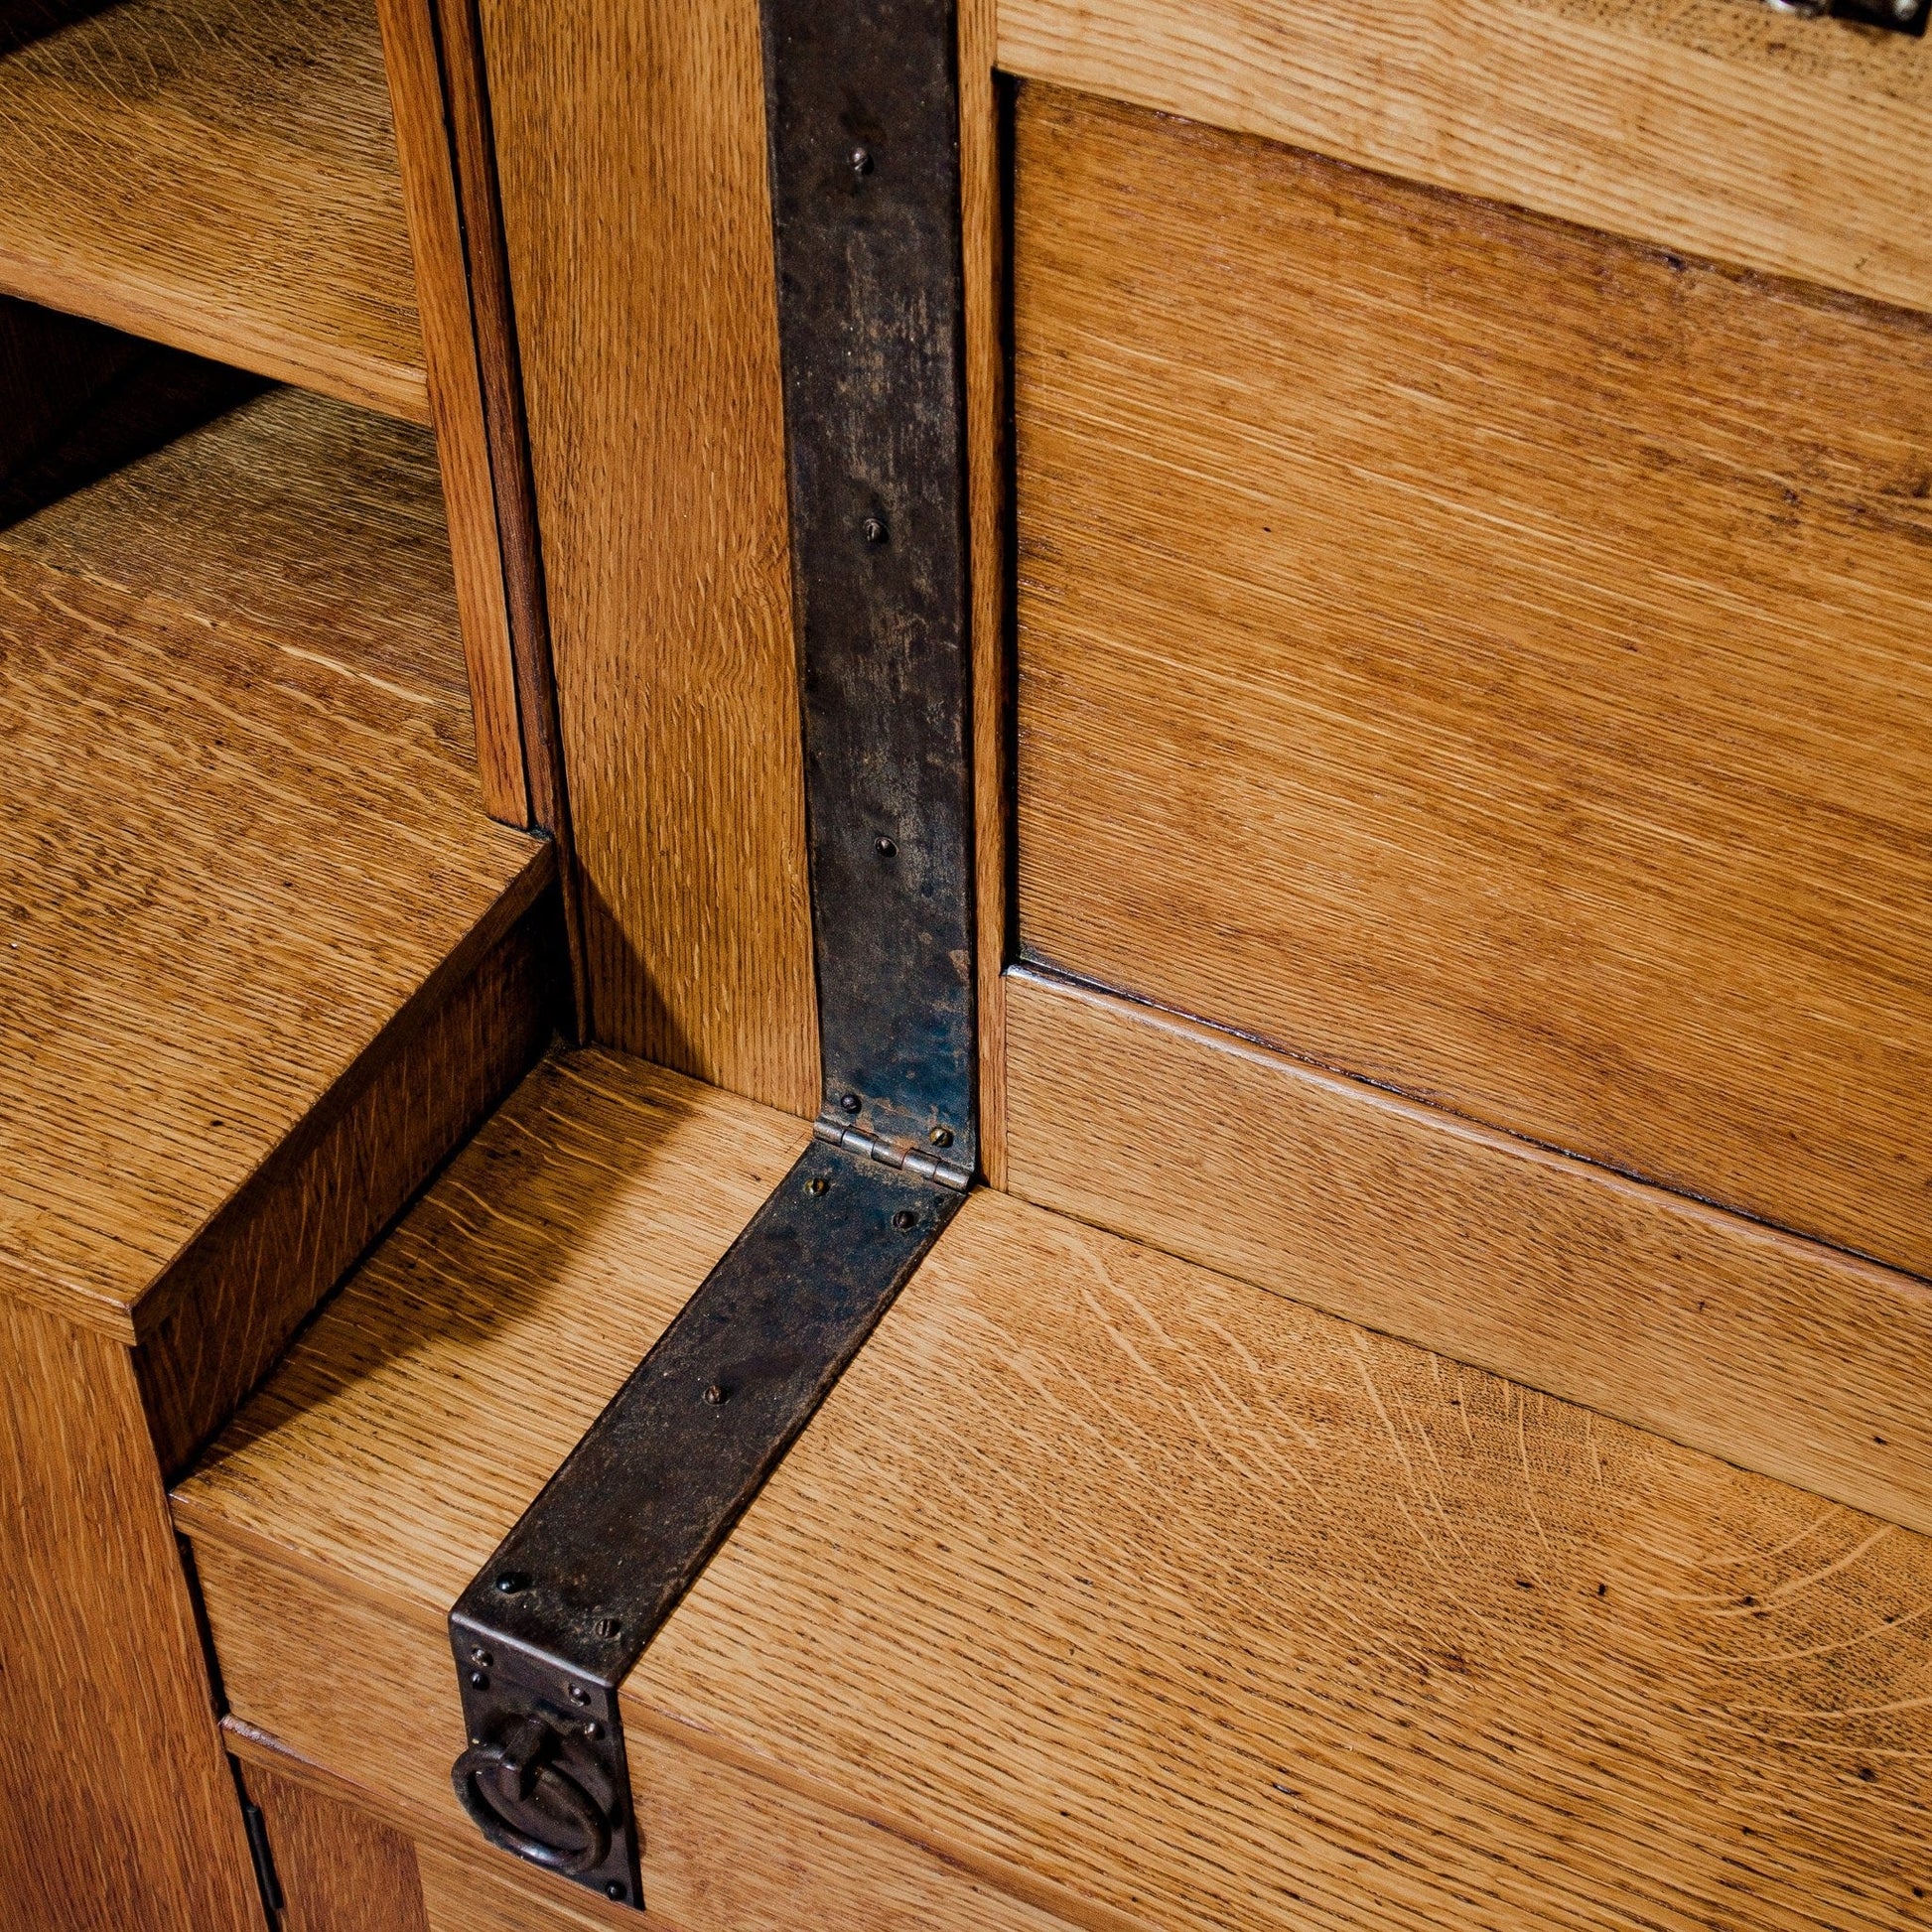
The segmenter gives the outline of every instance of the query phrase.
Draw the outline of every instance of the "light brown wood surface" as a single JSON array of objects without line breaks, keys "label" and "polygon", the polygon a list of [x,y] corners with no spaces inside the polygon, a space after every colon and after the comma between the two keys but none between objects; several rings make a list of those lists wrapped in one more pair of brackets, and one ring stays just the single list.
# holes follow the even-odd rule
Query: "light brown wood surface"
[{"label": "light brown wood surface", "polygon": [[539,1056],[555,1034],[562,936],[552,894],[551,849],[545,846],[314,1107],[198,1232],[135,1305],[136,1366],[156,1455],[164,1472],[177,1473],[275,1360],[297,1327],[408,1199]]},{"label": "light brown wood surface", "polygon": [[[890,1894],[834,1917],[717,1916],[677,1880],[689,1764],[719,1764],[854,1821],[912,1875],[938,1866],[988,1895],[927,1905],[925,1924],[1027,1924],[1029,1912],[1089,1926],[1855,1928],[1926,1919],[1932,1546],[1910,1534],[1017,1201],[982,1191],[964,1211],[632,1676],[624,1701],[651,1906],[680,1926],[908,1923]],[[791,1123],[602,1054],[540,1070],[327,1311],[175,1500],[193,1540],[233,1708],[305,1754],[431,1808],[461,1736],[442,1624],[444,1609],[796,1147]],[[725,1811],[702,1860],[709,1873],[773,1871],[788,1854],[762,1813]],[[347,1684],[395,1723],[356,1723]]]},{"label": "light brown wood surface", "polygon": [[234,1789],[219,1745],[200,1641],[125,1347],[0,1297],[0,1541],[7,1581],[0,1597],[0,1875],[7,1926],[39,1932],[260,1932],[260,1909]]},{"label": "light brown wood surface", "polygon": [[432,438],[422,430],[296,390],[278,388],[0,534],[0,552],[187,613],[219,636],[271,637],[287,651],[374,689],[390,691],[454,759],[475,756],[447,523]]},{"label": "light brown wood surface", "polygon": [[589,1010],[581,893],[565,773],[517,327],[510,281],[478,0],[435,0],[436,37],[456,193],[461,208],[465,255],[511,651],[514,659],[525,777],[532,823],[552,834],[558,847],[560,892],[569,948],[572,1037],[582,1037]]},{"label": "light brown wood surface", "polygon": [[1284,141],[1396,175],[1534,208],[1598,228],[1923,308],[1932,307],[1932,227],[1925,216],[1932,88],[1922,41],[1831,20],[1794,17],[1750,0],[1490,0],[1479,8],[1437,0],[1370,9],[1341,0],[999,0],[999,61],[1007,70]]},{"label": "light brown wood surface", "polygon": [[1007,598],[1009,539],[1006,238],[998,95],[996,89],[997,0],[963,0],[958,10],[960,153],[966,347],[965,363],[973,701],[972,729],[975,841],[976,992],[978,1035],[978,1120],[980,1161],[991,1185],[1006,1186],[1004,985],[1009,935],[1010,807]]},{"label": "light brown wood surface", "polygon": [[366,1814],[273,1768],[258,1754],[248,1761],[243,1780],[250,1799],[261,1809],[284,1904],[276,1932],[431,1932],[413,1847],[407,1838]]},{"label": "light brown wood surface", "polygon": [[[634,1926],[634,1915],[484,1845],[452,1796],[449,1768],[466,1741],[453,1696],[444,1610],[344,1590],[341,1581],[229,1542],[204,1540],[204,1584],[216,1607],[225,1685],[239,1707],[275,1711],[285,1726],[274,1739],[285,1753],[293,1740],[311,1771],[413,1838],[433,1932]],[[800,1925],[868,1928],[866,1932],[922,1932],[935,1926],[982,1932],[1046,1932],[1065,1921],[955,1865],[948,1856],[795,1781],[774,1783],[760,1767],[721,1758],[662,1726],[645,1739],[650,1780],[637,1791],[648,1917],[693,1932],[795,1932]]]},{"label": "light brown wood surface", "polygon": [[1932,427],[1932,326],[1901,313],[1753,280],[1137,110],[1030,87],[1019,104],[1016,265],[1019,534],[1018,862],[1021,944],[1026,955],[1557,1147],[1919,1272],[1932,1272],[1932,660],[1923,649]]},{"label": "light brown wood surface", "polygon": [[435,617],[450,605],[447,555],[437,561],[434,481],[382,460],[385,425],[309,398],[274,395],[0,537],[0,736],[7,744],[13,801],[0,836],[9,917],[0,956],[0,1284],[134,1340],[141,1297],[501,900],[535,883],[548,858],[530,839],[489,823],[476,802],[458,640]]},{"label": "light brown wood surface", "polygon": [[1012,1189],[1041,1204],[1528,1383],[1916,1530],[1932,1533],[1932,1423],[1922,1394],[1932,1373],[1932,1291],[1916,1280],[1478,1127],[1178,1018],[1018,968],[1008,982]]},{"label": "light brown wood surface", "polygon": [[375,0],[412,249],[430,405],[443,483],[485,805],[493,817],[521,826],[532,824],[497,507],[449,121],[444,74],[439,56],[434,0]]},{"label": "light brown wood surface", "polygon": [[417,421],[429,421],[422,342],[373,0],[127,0],[0,59],[0,290]]},{"label": "light brown wood surface", "polygon": [[528,418],[583,913],[593,1035],[773,1104],[812,1114],[818,1091],[781,412],[756,0],[696,8],[663,0],[621,7],[585,0],[534,9],[485,0],[481,10]]}]

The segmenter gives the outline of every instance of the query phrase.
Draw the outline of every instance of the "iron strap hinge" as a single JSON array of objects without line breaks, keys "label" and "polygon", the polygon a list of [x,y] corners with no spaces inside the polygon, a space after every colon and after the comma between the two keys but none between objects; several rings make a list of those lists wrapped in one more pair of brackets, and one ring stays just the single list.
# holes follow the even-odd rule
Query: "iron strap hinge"
[{"label": "iron strap hinge", "polygon": [[805,1151],[465,1590],[448,1618],[469,1742],[451,1771],[458,1797],[487,1839],[613,1899],[642,1906],[642,1865],[620,1702],[623,1680],[964,1201],[977,1159],[962,287],[954,0],[761,0],[821,1073],[820,1115]]}]

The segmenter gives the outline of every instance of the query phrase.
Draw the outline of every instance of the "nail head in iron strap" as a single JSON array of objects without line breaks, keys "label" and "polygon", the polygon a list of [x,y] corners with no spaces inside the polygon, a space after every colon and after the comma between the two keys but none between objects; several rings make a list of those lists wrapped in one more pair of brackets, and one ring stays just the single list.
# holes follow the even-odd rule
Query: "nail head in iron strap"
[{"label": "nail head in iron strap", "polygon": [[814,1140],[469,1587],[449,1618],[471,1744],[452,1772],[458,1796],[488,1839],[618,1898],[641,1902],[618,1691],[647,1644],[779,1461],[964,1198],[960,1193]]},{"label": "nail head in iron strap", "polygon": [[970,1173],[975,1161],[963,345],[955,12],[950,0],[763,0],[764,61],[802,696],[824,1112],[881,1144],[946,1148],[946,1160]]}]

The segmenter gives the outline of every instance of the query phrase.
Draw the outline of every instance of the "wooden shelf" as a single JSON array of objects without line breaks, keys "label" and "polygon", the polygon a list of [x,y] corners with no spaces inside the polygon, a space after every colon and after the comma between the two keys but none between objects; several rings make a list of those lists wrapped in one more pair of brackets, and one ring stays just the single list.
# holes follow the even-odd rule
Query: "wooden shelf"
[{"label": "wooden shelf", "polygon": [[[1932,1885],[1932,1544],[1916,1536],[1005,1196],[975,1196],[633,1675],[623,1699],[650,1909],[691,1932],[819,1923],[858,1928],[1615,1926],[1816,1928],[1917,1923]],[[801,1123],[602,1051],[554,1056],[532,1075],[336,1300],[178,1493],[234,1716],[415,1837],[431,1924],[627,1922],[483,1846],[455,1806],[447,1769],[464,1741],[444,1624],[447,1606],[796,1153]]]},{"label": "wooden shelf", "polygon": [[[480,804],[433,451],[427,433],[282,388],[0,535],[0,739],[7,744],[14,798],[0,830],[6,915],[0,974],[0,1286],[141,1345],[154,1424],[167,1451],[183,1451],[262,1366],[309,1306],[541,1045],[528,948],[502,953],[550,873],[549,849],[488,821]],[[475,984],[489,959],[493,994]]]},{"label": "wooden shelf", "polygon": [[371,0],[127,0],[0,58],[0,290],[415,421],[429,421],[423,347],[378,29]]}]

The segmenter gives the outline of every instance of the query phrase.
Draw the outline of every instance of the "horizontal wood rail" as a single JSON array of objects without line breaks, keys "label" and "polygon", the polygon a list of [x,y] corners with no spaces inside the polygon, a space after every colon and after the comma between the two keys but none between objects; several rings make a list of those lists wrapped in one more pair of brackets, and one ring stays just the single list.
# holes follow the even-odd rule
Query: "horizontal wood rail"
[{"label": "horizontal wood rail", "polygon": [[1529,207],[1608,231],[1923,309],[1932,307],[1932,243],[1920,214],[1932,170],[1932,80],[1921,41],[1784,13],[1744,0],[1492,0],[1479,7],[1440,0],[1391,7],[1316,0],[998,0],[998,64],[1008,70],[1292,144],[1399,176]]}]

